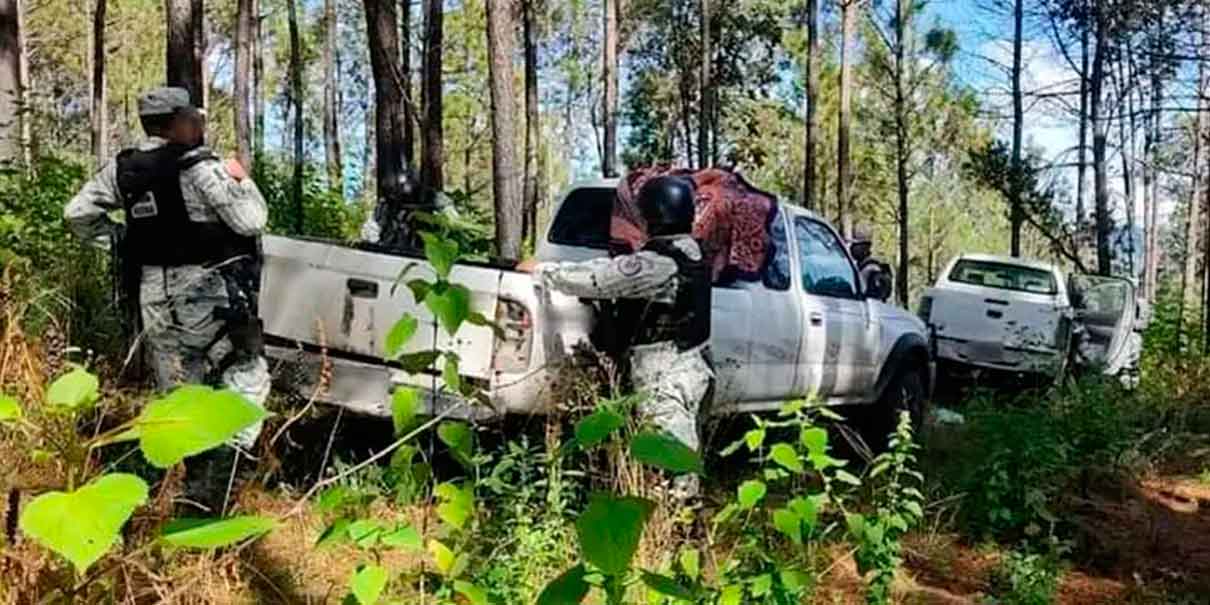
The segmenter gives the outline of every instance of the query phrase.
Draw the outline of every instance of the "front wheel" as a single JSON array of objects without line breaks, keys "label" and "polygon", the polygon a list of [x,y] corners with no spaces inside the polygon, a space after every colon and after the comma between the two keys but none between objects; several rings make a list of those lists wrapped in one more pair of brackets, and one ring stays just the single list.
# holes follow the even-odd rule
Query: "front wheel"
[{"label": "front wheel", "polygon": [[900,414],[906,411],[909,415],[914,435],[918,435],[923,427],[927,405],[927,391],[924,378],[920,370],[916,368],[907,368],[898,373],[885,390],[877,404],[875,413],[879,421],[874,423],[878,432],[871,436],[870,444],[877,446],[878,450],[885,450],[891,434],[895,432],[898,425]]}]

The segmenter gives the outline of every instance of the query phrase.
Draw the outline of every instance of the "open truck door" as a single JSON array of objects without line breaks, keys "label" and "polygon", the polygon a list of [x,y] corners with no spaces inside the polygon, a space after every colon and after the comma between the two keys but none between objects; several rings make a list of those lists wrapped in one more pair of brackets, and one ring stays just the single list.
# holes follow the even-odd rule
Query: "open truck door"
[{"label": "open truck door", "polygon": [[1136,329],[1140,324],[1140,314],[1134,286],[1128,280],[1089,275],[1072,275],[1069,287],[1074,314],[1071,343],[1073,361],[1079,371],[1098,371],[1106,375],[1121,376],[1137,364],[1141,341],[1136,334]]}]

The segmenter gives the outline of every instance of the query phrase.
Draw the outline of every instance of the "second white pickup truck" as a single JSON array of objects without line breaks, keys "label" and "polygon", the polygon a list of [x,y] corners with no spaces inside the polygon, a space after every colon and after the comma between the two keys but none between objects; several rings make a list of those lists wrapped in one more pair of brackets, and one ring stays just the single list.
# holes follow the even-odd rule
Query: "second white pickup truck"
[{"label": "second white pickup truck", "polygon": [[[416,314],[422,324],[408,350],[451,349],[459,353],[463,377],[484,388],[492,405],[474,407],[478,415],[543,413],[553,402],[552,381],[560,365],[571,359],[574,348],[596,340],[596,304],[539,289],[530,275],[499,264],[464,263],[456,266],[450,279],[472,290],[472,309],[496,321],[501,330],[466,325],[454,339],[432,328],[434,319],[406,288],[392,288],[403,267],[423,260],[370,247],[270,236],[264,239],[265,261],[260,300],[271,360],[289,387],[308,395],[318,372],[321,349],[333,365],[325,401],[367,414],[389,416],[389,394],[396,385],[406,384],[426,389],[428,412],[446,410],[455,400],[441,392],[432,376],[410,375],[381,359],[383,343],[390,326],[404,313]],[[878,404],[879,415],[906,408],[919,419],[934,379],[924,322],[909,312],[865,297],[855,265],[838,233],[819,217],[802,209],[781,205],[769,231],[772,251],[761,281],[714,287],[711,348],[718,374],[713,413],[773,411],[790,398],[814,395],[831,404]],[[583,260],[607,255],[616,181],[600,181],[574,187],[555,209],[549,230],[537,249],[539,262]]]}]

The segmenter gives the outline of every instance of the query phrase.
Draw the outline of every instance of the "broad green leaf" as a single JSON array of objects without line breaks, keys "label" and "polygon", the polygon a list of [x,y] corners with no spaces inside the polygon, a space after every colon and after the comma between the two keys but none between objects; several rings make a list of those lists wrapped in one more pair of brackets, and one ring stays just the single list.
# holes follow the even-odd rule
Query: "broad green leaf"
[{"label": "broad green leaf", "polygon": [[459,256],[459,248],[456,241],[445,239],[432,233],[422,232],[420,235],[424,244],[425,257],[433,267],[438,277],[442,280],[448,280],[451,271]]},{"label": "broad green leaf", "polygon": [[186,458],[222,445],[242,430],[265,418],[266,412],[237,393],[225,390],[219,391],[203,386],[192,385],[179,388],[165,397],[149,404],[134,421],[132,433],[138,437],[143,454],[152,465],[161,468],[171,467]]},{"label": "broad green leaf", "polygon": [[593,413],[579,421],[575,427],[575,440],[584,449],[591,448],[602,442],[625,424],[625,418],[609,407],[600,407]]},{"label": "broad green leaf", "polygon": [[377,545],[378,541],[382,534],[382,526],[376,521],[363,519],[354,521],[348,526],[347,533],[349,538],[361,549],[370,549]]},{"label": "broad green leaf", "polygon": [[680,584],[673,579],[668,577],[643,571],[642,574],[642,579],[644,583],[649,588],[664,596],[686,601],[692,601],[696,596],[693,590]]},{"label": "broad green leaf", "polygon": [[425,304],[438,320],[440,324],[450,336],[456,335],[462,324],[466,321],[470,314],[471,293],[466,287],[459,285],[452,285],[440,291],[436,289],[430,290],[425,299]]},{"label": "broad green leaf", "polygon": [[436,361],[441,355],[440,351],[431,350],[402,355],[398,360],[398,362],[404,371],[412,374],[416,374],[424,372],[433,366]]},{"label": "broad green leaf", "polygon": [[924,512],[921,506],[918,502],[913,501],[909,501],[904,504],[907,511],[913,515],[917,519],[923,518]]},{"label": "broad green leaf", "polygon": [[745,434],[744,440],[750,452],[755,452],[763,446],[766,436],[766,431],[762,428],[749,431]]},{"label": "broad green leaf", "polygon": [[241,542],[261,535],[273,529],[277,523],[272,519],[259,516],[242,516],[228,519],[187,519],[175,520],[167,524],[161,537],[162,541],[172,546],[206,550],[220,548]]},{"label": "broad green leaf", "polygon": [[828,442],[828,434],[826,430],[822,428],[812,428],[801,431],[800,438],[802,444],[807,450],[809,456],[826,454]]},{"label": "broad green leaf", "polygon": [[468,582],[458,580],[454,582],[454,588],[455,592],[465,597],[470,605],[488,605],[488,594],[481,588]]},{"label": "broad green leaf", "polygon": [[474,504],[473,488],[470,484],[460,487],[451,483],[442,483],[434,488],[434,493],[442,503],[437,508],[437,513],[440,519],[448,525],[455,529],[464,529],[473,512]]},{"label": "broad green leaf", "polygon": [[391,404],[393,424],[396,436],[401,436],[415,428],[416,420],[420,407],[420,392],[413,387],[396,387],[392,395]]},{"label": "broad green leaf", "polygon": [[99,397],[99,382],[96,376],[88,372],[81,367],[76,367],[70,372],[56,379],[46,391],[45,399],[48,405],[60,407],[73,411],[91,406]]},{"label": "broad green leaf", "polygon": [[430,540],[428,547],[429,553],[433,556],[436,569],[444,576],[449,579],[457,578],[465,570],[467,563],[465,558],[459,556],[441,542],[434,540]]},{"label": "broad green leaf", "polygon": [[779,509],[773,512],[773,519],[774,527],[781,533],[788,537],[797,545],[802,545],[802,518],[795,512],[788,509]]},{"label": "broad green leaf", "polygon": [[506,334],[501,326],[487,318],[479,312],[471,312],[467,317],[466,322],[472,325],[480,327],[486,327],[491,329],[496,337],[501,339],[505,338]]},{"label": "broad green leaf", "polygon": [[462,389],[462,382],[459,370],[459,361],[457,357],[446,353],[443,374],[443,381],[448,391],[454,393],[460,393]]},{"label": "broad green leaf", "polygon": [[426,299],[429,292],[432,288],[432,284],[428,281],[423,279],[416,279],[408,282],[407,285],[413,296],[414,301],[418,304],[423,303]]},{"label": "broad green leaf", "polygon": [[22,417],[23,410],[19,403],[15,398],[5,395],[0,395],[0,422],[11,421]]},{"label": "broad green leaf", "polygon": [[318,495],[315,505],[317,510],[321,512],[334,512],[343,506],[354,497],[349,488],[344,486],[334,486],[323,491]]},{"label": "broad green leaf", "polygon": [[580,605],[591,589],[585,578],[586,573],[583,565],[577,565],[562,574],[548,584],[537,599],[537,605]]},{"label": "broad green leaf", "polygon": [[699,455],[670,434],[660,432],[646,431],[636,436],[631,442],[631,454],[638,462],[679,474],[692,473],[701,473],[703,469],[701,459]]},{"label": "broad green leaf", "polygon": [[738,489],[738,501],[741,508],[746,510],[752,508],[764,498],[767,492],[767,487],[765,483],[757,480],[749,480],[740,485]]},{"label": "broad green leaf", "polygon": [[323,530],[316,542],[316,547],[322,548],[343,542],[349,538],[348,531],[353,520],[346,518],[339,518]]},{"label": "broad green leaf", "polygon": [[755,578],[751,581],[752,596],[759,598],[770,594],[773,584],[773,580],[772,576],[768,574],[764,574]]},{"label": "broad green leaf", "polygon": [[838,470],[835,476],[837,480],[853,486],[861,486],[861,480],[854,475],[844,470]]},{"label": "broad green leaf", "polygon": [[422,550],[423,544],[421,537],[415,528],[408,525],[404,525],[399,527],[394,531],[381,537],[381,541],[383,545],[391,548],[400,548],[414,550]]},{"label": "broad green leaf", "polygon": [[804,467],[802,461],[797,452],[791,445],[784,443],[779,443],[772,446],[770,453],[770,457],[774,462],[788,470],[798,473],[804,472]]},{"label": "broad green leaf", "polygon": [[461,422],[444,422],[439,426],[437,431],[439,439],[450,449],[451,453],[459,463],[468,468],[472,466],[473,446],[473,433],[468,424]]},{"label": "broad green leaf", "polygon": [[865,535],[866,525],[866,519],[860,514],[846,514],[846,524],[849,531],[850,535],[858,539],[863,539]]},{"label": "broad green leaf", "polygon": [[681,551],[679,562],[680,560],[681,569],[684,574],[693,581],[697,581],[700,575],[700,554],[698,550],[694,548],[686,548]]},{"label": "broad green leaf", "polygon": [[119,540],[119,533],[135,509],[147,502],[148,488],[143,480],[131,474],[109,474],[101,477],[73,492],[50,492],[37,497],[27,505],[20,518],[20,529],[40,544],[67,559],[82,573],[105,554]]},{"label": "broad green leaf", "polygon": [[383,567],[376,565],[366,565],[355,572],[350,581],[350,591],[360,605],[373,605],[379,602],[382,593],[387,585],[388,573]]},{"label": "broad green leaf", "polygon": [[744,593],[743,586],[734,584],[723,587],[717,605],[742,605]]},{"label": "broad green leaf", "polygon": [[419,323],[416,317],[410,314],[404,314],[392,327],[386,336],[385,345],[385,351],[388,359],[394,360],[399,358],[403,353],[403,349],[415,334],[418,328]]},{"label": "broad green leaf", "polygon": [[790,569],[783,569],[780,573],[781,582],[788,590],[796,592],[809,587],[811,583],[811,579],[809,575],[798,570]]},{"label": "broad green leaf", "polygon": [[800,518],[805,526],[808,533],[812,532],[816,527],[818,519],[818,504],[814,498],[796,498],[787,503],[787,508],[795,512]]},{"label": "broad green leaf", "polygon": [[588,506],[576,521],[576,526],[583,558],[607,575],[619,575],[628,569],[638,546],[644,527],[654,508],[654,504],[646,500],[630,497],[618,497],[603,493],[596,493],[591,496]]}]

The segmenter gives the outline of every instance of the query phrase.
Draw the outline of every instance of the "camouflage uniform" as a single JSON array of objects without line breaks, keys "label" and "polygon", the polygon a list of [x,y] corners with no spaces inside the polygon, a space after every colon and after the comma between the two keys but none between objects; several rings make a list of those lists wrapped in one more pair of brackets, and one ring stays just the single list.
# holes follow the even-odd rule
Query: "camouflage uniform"
[{"label": "camouflage uniform", "polygon": [[[656,424],[695,451],[700,450],[699,414],[714,377],[703,346],[680,351],[674,342],[668,341],[632,347],[630,351],[631,373],[635,389],[646,396],[640,408]],[[641,299],[671,304],[678,287],[678,265],[672,258],[650,251],[641,251],[633,254],[578,263],[551,263],[539,265],[535,271],[535,278],[545,287],[573,296],[596,299]],[[674,244],[695,260],[701,258],[701,250],[691,237],[676,238]]]},{"label": "camouflage uniform", "polygon": [[[144,334],[153,362],[158,388],[165,391],[185,383],[202,384],[216,370],[218,362],[232,348],[228,340],[219,336],[225,323],[215,317],[215,310],[230,305],[226,284],[218,269],[199,266],[162,267],[146,266],[142,270],[140,297]],[[181,172],[181,190],[191,222],[223,222],[239,235],[252,236],[260,234],[266,226],[268,213],[265,201],[253,181],[232,178],[219,160],[206,159]],[[112,237],[121,233],[122,225],[110,218],[112,214],[122,215],[123,205],[118,183],[116,162],[110,162],[70,201],[65,210],[65,217],[73,231],[83,240],[107,246]],[[263,405],[271,387],[267,363],[261,356],[246,356],[224,370],[218,380],[223,386],[239,392],[256,404]],[[237,445],[248,449],[261,431],[258,424],[237,436]],[[144,152],[166,145],[166,140],[150,136],[137,147]],[[203,148],[189,153],[208,154]]]}]

